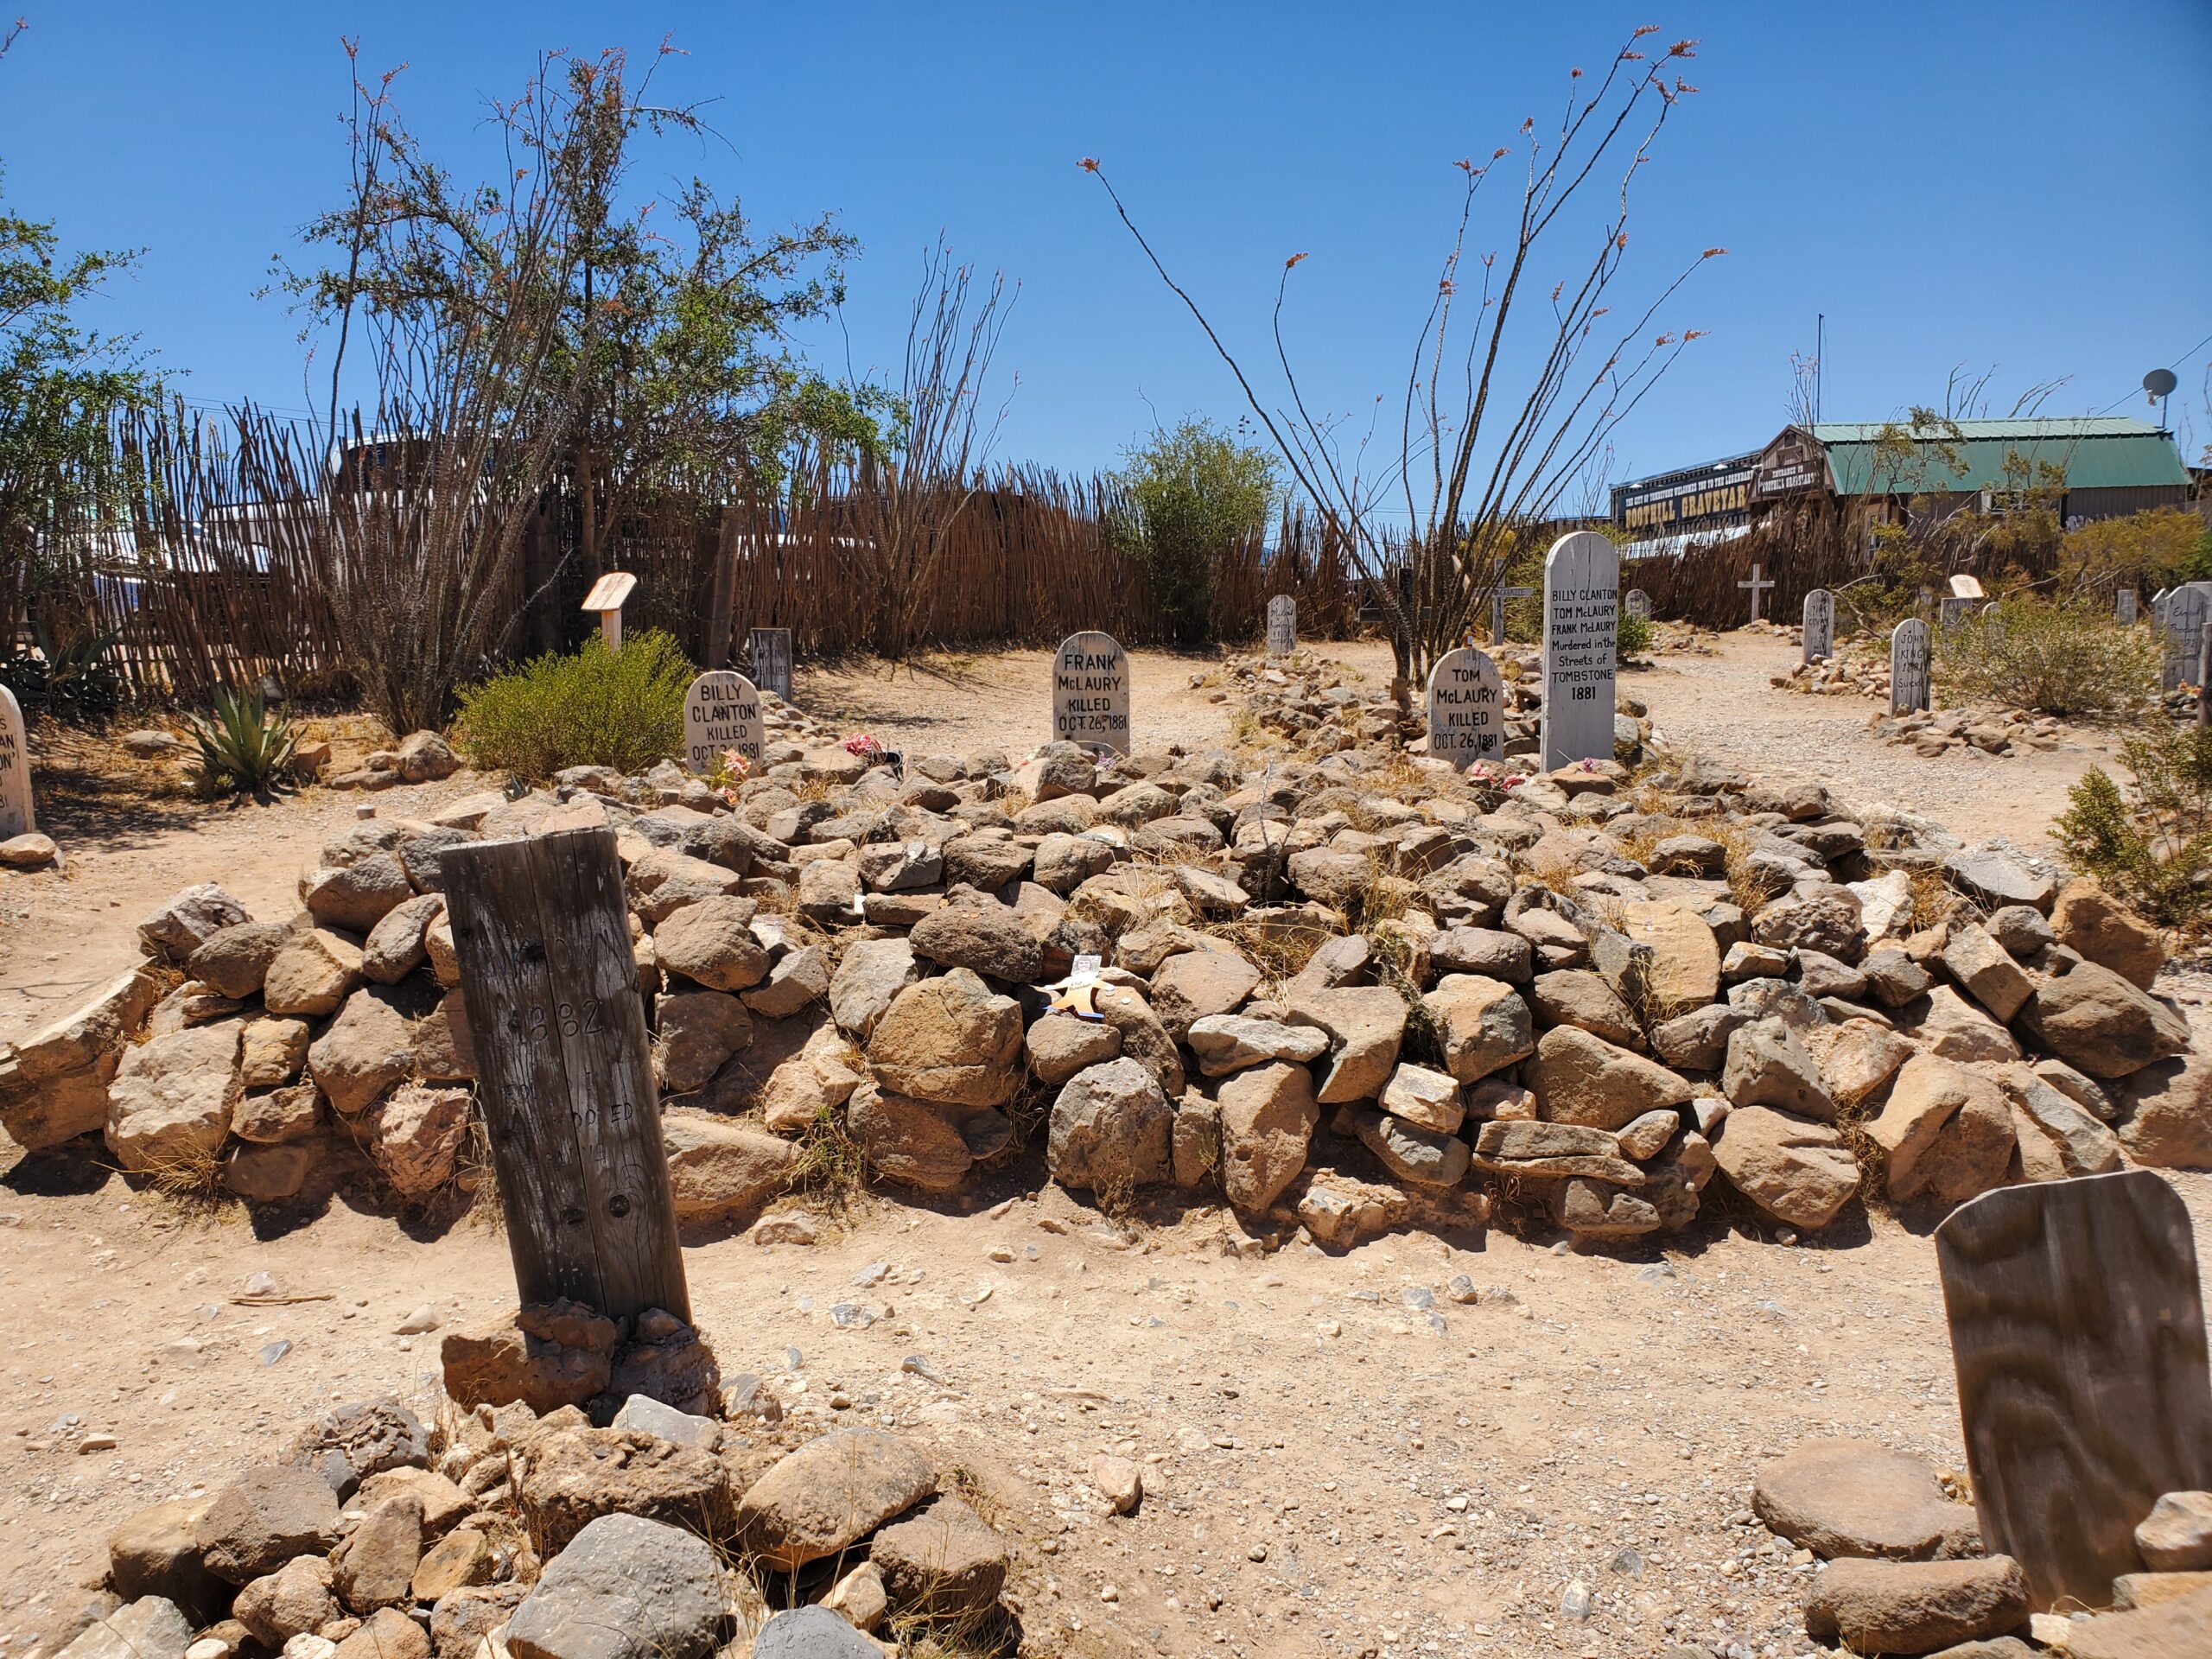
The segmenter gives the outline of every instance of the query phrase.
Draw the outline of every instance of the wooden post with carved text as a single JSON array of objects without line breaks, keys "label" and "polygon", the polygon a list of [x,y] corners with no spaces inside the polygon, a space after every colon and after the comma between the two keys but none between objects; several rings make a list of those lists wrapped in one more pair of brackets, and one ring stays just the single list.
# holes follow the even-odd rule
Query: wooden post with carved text
[{"label": "wooden post with carved text", "polygon": [[452,849],[440,859],[462,988],[478,1062],[479,1092],[522,1303],[568,1298],[620,1319],[658,1307],[689,1323],[690,1311],[613,831],[602,826]]}]

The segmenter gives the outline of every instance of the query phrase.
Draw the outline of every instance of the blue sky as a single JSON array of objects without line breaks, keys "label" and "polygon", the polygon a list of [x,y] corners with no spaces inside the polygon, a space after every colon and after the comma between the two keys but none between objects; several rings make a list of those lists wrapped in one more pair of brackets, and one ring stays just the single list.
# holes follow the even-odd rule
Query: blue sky
[{"label": "blue sky", "polygon": [[144,264],[97,305],[101,326],[138,330],[196,399],[305,404],[296,320],[255,290],[302,219],[336,200],[343,170],[344,35],[359,35],[365,67],[409,64],[399,88],[410,120],[458,160],[469,155],[484,95],[516,90],[538,48],[684,47],[658,83],[671,100],[708,99],[728,147],[673,143],[651,153],[646,183],[704,172],[769,223],[830,210],[864,243],[843,324],[812,343],[865,369],[896,358],[923,247],[936,238],[1021,284],[997,362],[1020,379],[996,453],[1076,470],[1109,465],[1154,415],[1240,413],[1236,387],[1075,162],[1099,156],[1155,244],[1235,343],[1259,353],[1281,261],[1301,250],[1289,331],[1310,397],[1339,411],[1395,393],[1457,208],[1452,159],[1515,142],[1522,116],[1554,109],[1568,65],[1600,66],[1636,22],[1701,41],[1688,77],[1702,89],[1670,123],[1639,186],[1629,294],[1659,282],[1704,245],[1721,245],[1668,317],[1709,331],[1616,437],[1617,478],[1756,446],[1783,423],[1792,351],[1811,352],[1815,312],[1827,314],[1827,416],[1875,419],[1937,397],[1953,365],[1996,369],[1996,389],[2070,376],[2050,410],[2143,413],[2142,372],[2177,366],[2176,421],[2193,456],[2212,438],[2202,337],[2211,334],[2212,5],[2205,0],[1743,5],[1030,5],[407,3],[175,4],[21,0],[31,26],[0,71],[0,152],[14,208],[57,219],[73,245],[143,246]]}]

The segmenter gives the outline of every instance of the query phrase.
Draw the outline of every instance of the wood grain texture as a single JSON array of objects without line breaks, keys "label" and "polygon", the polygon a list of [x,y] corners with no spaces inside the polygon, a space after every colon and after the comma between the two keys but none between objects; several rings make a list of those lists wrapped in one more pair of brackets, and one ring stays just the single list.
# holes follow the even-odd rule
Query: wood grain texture
[{"label": "wood grain texture", "polygon": [[454,849],[441,856],[461,981],[478,1058],[480,1096],[522,1301],[567,1297],[620,1318],[658,1306],[689,1322],[690,1307],[613,830],[600,827]]},{"label": "wood grain texture", "polygon": [[2140,1569],[2132,1534],[2162,1493],[2212,1484],[2212,1392],[2202,1304],[2189,1216],[2175,1190],[2152,1171],[2131,1171],[1992,1191],[1958,1208],[1935,1234],[1956,1369],[1965,1445],[1985,1546],[2020,1560],[2037,1611],[2109,1605],[2113,1577]]}]

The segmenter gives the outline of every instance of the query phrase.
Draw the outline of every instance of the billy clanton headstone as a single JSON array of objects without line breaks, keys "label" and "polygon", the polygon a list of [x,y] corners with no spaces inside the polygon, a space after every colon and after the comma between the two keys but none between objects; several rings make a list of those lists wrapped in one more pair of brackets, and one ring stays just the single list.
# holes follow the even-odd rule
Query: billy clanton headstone
[{"label": "billy clanton headstone", "polygon": [[756,687],[748,678],[732,671],[715,671],[699,676],[690,685],[684,703],[684,738],[687,763],[692,772],[703,774],[714,772],[724,751],[735,750],[757,766],[763,758],[763,724]]},{"label": "billy clanton headstone", "polygon": [[1053,739],[1127,754],[1131,749],[1131,697],[1127,656],[1116,641],[1103,632],[1087,631],[1067,637],[1058,649],[1053,665]]},{"label": "billy clanton headstone", "polygon": [[0,841],[34,832],[35,829],[24,721],[16,698],[5,686],[0,686]]},{"label": "billy clanton headstone", "polygon": [[1543,694],[1541,750],[1541,768],[1548,771],[1585,759],[1611,758],[1614,749],[1618,557],[1614,543],[1596,531],[1577,531],[1560,538],[1546,557],[1544,585]]},{"label": "billy clanton headstone", "polygon": [[1428,754],[1463,771],[1474,762],[1503,760],[1504,730],[1504,690],[1499,671],[1490,655],[1471,646],[1453,650],[1439,659],[1432,671],[1427,690]]}]

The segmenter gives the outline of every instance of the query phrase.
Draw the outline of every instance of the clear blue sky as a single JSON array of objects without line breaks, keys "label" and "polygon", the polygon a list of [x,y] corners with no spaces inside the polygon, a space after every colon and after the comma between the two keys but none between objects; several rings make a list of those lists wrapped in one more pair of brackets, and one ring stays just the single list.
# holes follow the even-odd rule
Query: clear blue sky
[{"label": "clear blue sky", "polygon": [[2181,372],[2175,415],[2192,457],[2212,438],[2203,347],[2175,359],[2212,328],[2212,4],[2206,0],[1728,5],[1094,4],[485,3],[180,3],[20,0],[31,26],[0,71],[0,154],[13,207],[57,219],[73,245],[143,246],[144,264],[97,307],[101,326],[138,330],[196,399],[305,404],[294,320],[254,291],[302,220],[339,198],[346,77],[339,35],[359,34],[365,67],[408,63],[401,97],[417,128],[465,156],[483,95],[515,91],[539,48],[652,49],[666,34],[689,51],[658,82],[670,99],[709,99],[728,148],[668,145],[652,155],[662,178],[704,171],[767,222],[831,210],[864,244],[845,318],[856,366],[888,364],[898,353],[921,249],[937,236],[1022,285],[998,362],[1020,378],[997,454],[1078,470],[1109,464],[1153,414],[1238,413],[1236,389],[1076,161],[1100,156],[1155,243],[1236,342],[1259,352],[1276,270],[1300,250],[1293,346],[1316,400],[1347,410],[1401,387],[1413,327],[1427,301],[1457,200],[1451,160],[1513,142],[1523,115],[1554,109],[1567,65],[1599,66],[1635,22],[1700,40],[1696,85],[1643,177],[1633,247],[1647,282],[1709,244],[1732,250],[1704,267],[1670,321],[1710,331],[1618,436],[1616,477],[1758,444],[1783,423],[1791,351],[1811,351],[1815,311],[1827,315],[1827,416],[1875,419],[1937,397],[1952,365],[1996,368],[1999,390],[2068,375],[2053,412],[2105,409],[2158,365]]}]

